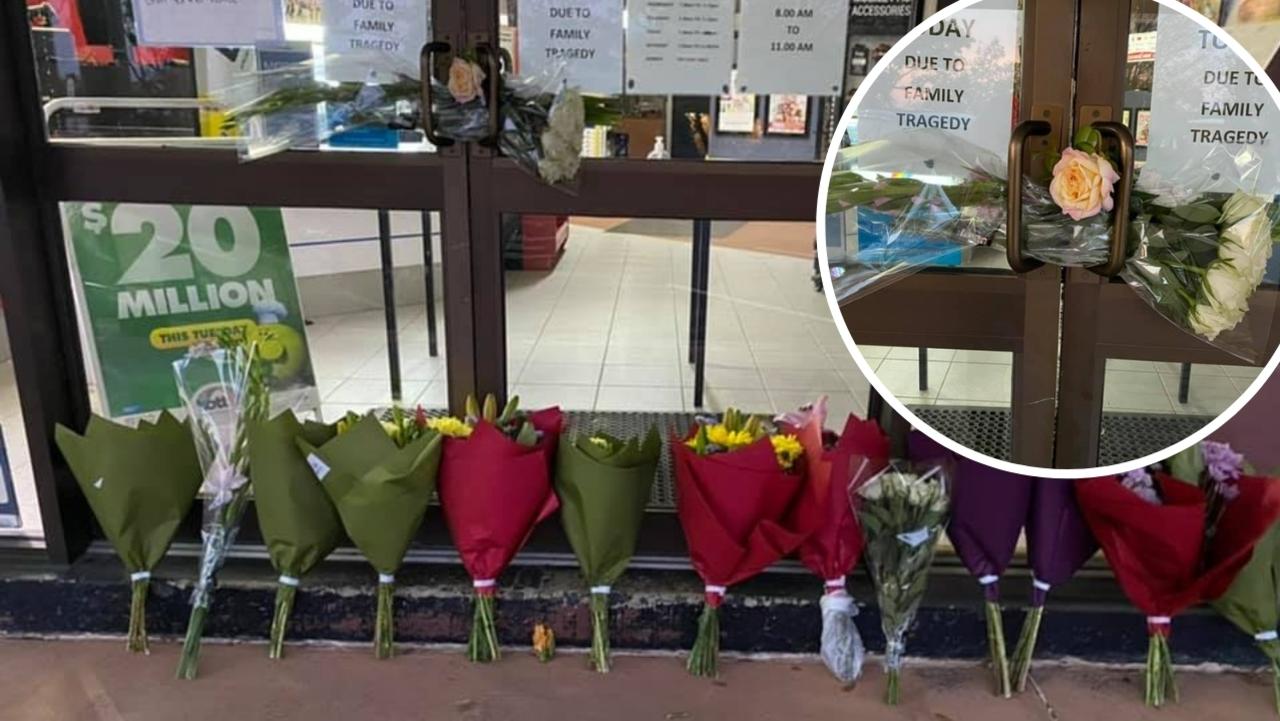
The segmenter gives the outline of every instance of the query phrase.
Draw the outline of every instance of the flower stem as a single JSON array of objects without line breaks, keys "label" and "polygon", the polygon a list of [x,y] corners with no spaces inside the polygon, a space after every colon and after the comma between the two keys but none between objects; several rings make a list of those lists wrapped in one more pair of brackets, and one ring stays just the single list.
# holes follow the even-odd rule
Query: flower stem
[{"label": "flower stem", "polygon": [[197,604],[192,606],[185,638],[176,675],[177,679],[188,680],[194,680],[197,675],[202,636],[209,607]]},{"label": "flower stem", "polygon": [[997,601],[986,601],[985,606],[987,629],[987,637],[995,684],[995,693],[1005,698],[1011,698],[1010,673],[1002,622],[1002,611]]},{"label": "flower stem", "polygon": [[1162,707],[1168,698],[1177,703],[1179,694],[1175,683],[1170,650],[1166,636],[1160,633],[1152,633],[1150,637],[1146,676],[1146,705],[1154,707]]},{"label": "flower stem", "polygon": [[609,613],[609,594],[592,593],[590,597],[590,604],[592,624],[592,643],[590,661],[593,669],[601,673],[608,673],[611,667],[610,656]]},{"label": "flower stem", "polygon": [[376,659],[390,659],[394,654],[394,583],[380,582],[378,586],[376,605],[374,649]]},{"label": "flower stem", "polygon": [[270,635],[269,650],[268,654],[270,659],[281,659],[284,654],[283,649],[284,639],[297,590],[295,586],[282,583],[278,585],[275,598],[273,618]]},{"label": "flower stem", "polygon": [[699,619],[697,636],[686,665],[688,672],[696,676],[714,678],[718,675],[718,661],[720,638],[718,608],[707,602],[704,606]]},{"label": "flower stem", "polygon": [[887,705],[895,706],[899,704],[900,700],[900,668],[891,668],[887,670],[887,677],[885,695],[884,700]]},{"label": "flower stem", "polygon": [[1019,638],[1015,648],[1011,670],[1011,677],[1012,687],[1015,692],[1020,693],[1025,690],[1026,684],[1034,655],[1044,611],[1044,606],[1034,606],[1027,611]]},{"label": "flower stem", "polygon": [[487,663],[500,659],[500,653],[497,638],[494,608],[494,595],[490,593],[478,593],[475,597],[473,622],[468,647],[467,657],[471,662]]},{"label": "flower stem", "polygon": [[131,652],[149,654],[149,647],[146,626],[146,600],[149,589],[149,578],[131,581],[131,601],[127,648]]}]

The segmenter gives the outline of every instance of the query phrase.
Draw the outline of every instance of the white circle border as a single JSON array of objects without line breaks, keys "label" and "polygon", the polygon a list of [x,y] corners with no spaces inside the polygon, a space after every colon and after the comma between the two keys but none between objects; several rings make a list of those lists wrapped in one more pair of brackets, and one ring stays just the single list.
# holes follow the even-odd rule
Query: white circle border
[{"label": "white circle border", "polygon": [[[931,27],[985,0],[961,0],[955,4],[927,18],[900,39],[863,80],[841,117],[823,164],[816,207],[816,229],[818,252],[824,294],[837,329],[858,368],[877,393],[916,430],[920,431],[946,448],[968,459],[1008,472],[1031,477],[1077,479],[1116,475],[1155,464],[1200,442],[1223,426],[1250,402],[1280,364],[1280,348],[1275,352],[1260,374],[1230,406],[1201,429],[1175,444],[1141,458],[1106,466],[1070,469],[1038,467],[1001,460],[978,452],[953,440],[922,421],[888,389],[859,351],[843,318],[833,288],[826,242],[826,200],[829,190],[829,180],[837,153],[854,112],[888,65]],[[1280,91],[1257,60],[1233,37],[1220,27],[1189,7],[1173,0],[1156,0],[1156,4],[1173,9],[1196,22],[1227,44],[1260,80],[1276,106],[1280,108]],[[1025,30],[1020,23],[1020,41]]]}]

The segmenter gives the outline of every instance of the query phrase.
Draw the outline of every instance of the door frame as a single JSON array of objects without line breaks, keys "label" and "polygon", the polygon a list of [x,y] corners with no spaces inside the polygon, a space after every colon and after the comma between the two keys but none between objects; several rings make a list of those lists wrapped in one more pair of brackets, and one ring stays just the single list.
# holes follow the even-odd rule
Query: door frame
[{"label": "door frame", "polygon": [[[855,342],[866,344],[1012,352],[1011,427],[1011,460],[1031,466],[1052,466],[1056,415],[1058,332],[1062,271],[1054,266],[1045,266],[1029,273],[932,269],[904,279],[874,293],[840,305],[841,316]],[[1065,136],[1065,109],[1071,106],[1076,35],[1062,30],[1077,26],[1077,0],[1039,0],[1024,3],[1022,28],[1021,73],[1018,90],[1018,119],[1045,119],[1054,127],[1049,136],[1029,139],[1024,168],[1029,175],[1043,175],[1042,155]]]},{"label": "door frame", "polygon": [[[0,282],[44,536],[44,549],[0,538],[0,555],[42,559],[61,566],[73,562],[101,535],[81,491],[54,445],[55,424],[82,429],[91,411],[59,202],[88,201],[441,211],[442,217],[446,333],[459,341],[446,343],[450,384],[470,384],[474,368],[467,286],[457,280],[472,263],[467,210],[467,156],[460,146],[438,149],[438,153],[289,152],[248,163],[240,162],[235,149],[105,146],[91,141],[47,138],[25,3],[5,3],[0,12],[0,221]],[[464,17],[459,3],[432,2],[432,25],[437,40],[463,37]]]},{"label": "door frame", "polygon": [[[1102,427],[1107,359],[1242,365],[1242,360],[1201,340],[1168,322],[1119,279],[1103,279],[1081,268],[1068,269],[1063,289],[1063,322],[1058,395],[1059,408],[1055,449],[1055,466],[1063,468],[1083,468],[1097,465]],[[1072,111],[1076,125],[1120,118],[1124,107],[1128,37],[1134,0],[1081,0],[1077,93]],[[1255,344],[1256,366],[1264,365],[1280,343],[1280,288],[1263,286],[1250,301],[1251,313],[1247,318]],[[1267,72],[1273,79],[1280,78],[1280,66],[1273,62]]]}]

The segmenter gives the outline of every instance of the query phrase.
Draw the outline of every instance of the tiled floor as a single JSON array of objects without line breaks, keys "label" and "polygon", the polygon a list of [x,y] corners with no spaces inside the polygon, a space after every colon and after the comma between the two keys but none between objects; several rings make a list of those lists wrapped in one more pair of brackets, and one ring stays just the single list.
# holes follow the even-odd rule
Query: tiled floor
[{"label": "tiled floor", "polygon": [[[693,368],[688,364],[689,244],[673,239],[613,232],[576,224],[562,261],[554,272],[512,272],[507,275],[508,374],[513,389],[527,406],[555,403],[574,410],[693,410]],[[712,248],[705,409],[720,410],[729,405],[765,412],[789,409],[827,394],[834,413],[864,412],[868,390],[832,324],[823,296],[812,289],[812,260],[729,248]],[[309,329],[326,415],[390,402],[382,312],[373,312],[317,318]],[[422,305],[400,309],[404,403],[444,404],[446,385],[442,359],[425,358],[426,318]]]}]

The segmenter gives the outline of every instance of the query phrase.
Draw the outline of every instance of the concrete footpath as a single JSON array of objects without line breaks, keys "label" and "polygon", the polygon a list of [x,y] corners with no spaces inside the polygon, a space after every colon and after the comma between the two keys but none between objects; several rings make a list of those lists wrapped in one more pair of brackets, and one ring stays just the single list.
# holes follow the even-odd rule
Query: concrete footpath
[{"label": "concrete footpath", "polygon": [[869,664],[863,680],[853,690],[842,690],[814,659],[724,659],[718,682],[689,677],[676,656],[617,656],[614,673],[602,675],[587,671],[585,655],[564,652],[548,665],[515,648],[492,666],[470,665],[456,649],[405,649],[393,660],[377,662],[367,647],[290,647],[286,660],[269,661],[262,644],[207,644],[202,655],[201,679],[189,683],[172,679],[179,648],[174,642],[155,642],[150,657],[126,654],[123,640],[0,641],[0,718],[10,721],[273,721],[277,719],[411,721],[470,721],[516,719],[520,721],[678,721],[731,720],[969,721],[1078,720],[1242,721],[1275,719],[1270,675],[1179,670],[1182,703],[1157,710],[1143,708],[1141,670],[1108,668],[1079,664],[1043,664],[1035,674],[1036,688],[1008,701],[991,696],[987,671],[974,663],[909,663],[903,682],[904,703],[895,710],[880,703],[883,678],[877,664]]}]

